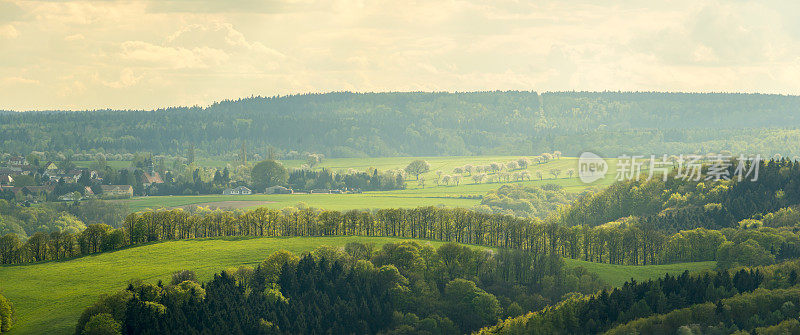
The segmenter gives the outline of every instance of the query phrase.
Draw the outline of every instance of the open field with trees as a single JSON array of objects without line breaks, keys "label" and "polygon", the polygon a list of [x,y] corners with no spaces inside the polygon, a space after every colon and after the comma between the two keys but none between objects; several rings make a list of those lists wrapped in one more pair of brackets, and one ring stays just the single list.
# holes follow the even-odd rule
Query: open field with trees
[{"label": "open field with trees", "polygon": [[[714,294],[691,298],[692,303],[708,302],[750,292],[759,286],[763,278],[750,270],[730,284],[724,282],[725,271],[742,266],[764,266],[795,259],[800,251],[800,237],[794,229],[800,217],[794,208],[800,203],[797,189],[792,185],[800,170],[800,164],[786,159],[758,163],[761,180],[699,181],[676,178],[619,182],[599,191],[586,194],[543,219],[477,212],[458,208],[421,207],[410,209],[390,208],[373,211],[337,211],[306,208],[271,209],[263,208],[247,211],[200,211],[188,213],[180,210],[143,211],[128,215],[117,229],[101,224],[89,224],[82,231],[78,220],[76,231],[36,232],[26,242],[9,233],[0,239],[0,253],[3,263],[34,263],[29,265],[4,266],[3,270],[60,264],[117,254],[152,246],[152,242],[176,240],[179,244],[218,238],[250,241],[256,236],[302,236],[310,237],[350,235],[417,238],[481,245],[498,251],[497,261],[521,258],[531,262],[543,261],[545,272],[552,259],[571,258],[558,267],[581,269],[576,272],[557,272],[572,279],[556,280],[558,285],[576,282],[586,274],[588,282],[620,284],[631,278],[651,278],[666,273],[676,274],[688,270],[696,271],[715,268]],[[533,300],[516,301],[500,299],[490,319],[505,315],[509,317],[555,304],[568,292],[590,294],[600,289],[595,285],[564,291],[542,289],[554,281],[546,276],[526,284]],[[469,277],[498,298],[511,293],[493,286],[493,281],[479,277]],[[2,207],[9,217],[23,219],[31,213],[29,208],[8,204]],[[618,321],[587,319],[585,327],[607,329]],[[515,267],[502,274],[506,278],[525,276],[530,267]],[[165,303],[177,313],[188,307],[163,301],[160,294],[146,303]],[[458,323],[465,331],[492,325],[488,318],[481,324]],[[683,274],[662,280],[705,281]],[[635,310],[643,316],[670,311],[652,307],[648,311]],[[684,308],[692,305],[679,301],[670,303],[669,308]],[[212,279],[211,283],[228,285],[224,276]],[[394,324],[384,319],[376,326],[389,327]],[[134,291],[156,289],[136,284]],[[14,293],[3,293],[10,301],[14,301]],[[531,188],[524,191],[535,193],[547,190]],[[235,327],[235,324],[218,324],[213,327]],[[309,266],[325,269],[324,262]],[[501,189],[492,196],[505,196]],[[247,285],[264,285],[248,280]],[[401,304],[393,307],[408,312]],[[285,294],[299,294],[290,290]]]},{"label": "open field with trees", "polygon": [[[100,294],[123,288],[133,279],[140,279],[149,283],[168,282],[172,273],[181,270],[193,270],[201,280],[209,280],[216,273],[223,269],[245,265],[257,265],[274,251],[284,249],[299,255],[323,245],[341,247],[350,242],[374,243],[378,246],[384,243],[405,241],[397,238],[369,238],[352,236],[348,237],[267,238],[236,237],[172,241],[149,244],[67,260],[24,265],[0,267],[0,278],[3,278],[0,293],[14,302],[18,318],[13,334],[43,333],[71,333],[82,309],[89,306]],[[614,280],[613,284],[619,284],[618,278],[627,277],[643,280],[668,273],[679,273],[685,270],[695,270],[714,267],[712,262],[677,264],[650,267],[612,266],[597,267],[582,261],[566,261],[569,267],[583,266],[598,274],[604,280]],[[417,240],[421,243],[439,247],[443,242]]]},{"label": "open field with trees", "polygon": [[[192,270],[203,280],[211,279],[213,274],[227,268],[261,263],[272,252],[283,249],[299,254],[322,246],[342,247],[348,242],[365,241],[377,244],[401,241],[393,238],[327,237],[309,238],[260,238],[234,237],[228,238],[186,240],[150,244],[68,260],[18,266],[0,266],[0,276],[2,283],[0,294],[6,295],[15,304],[18,320],[13,332],[19,334],[42,333],[71,333],[82,308],[90,305],[100,294],[125,287],[129,280],[139,279],[152,283],[162,280],[168,282],[173,271]],[[440,246],[440,242],[425,242]]]},{"label": "open field with trees", "polygon": [[[785,144],[798,136],[793,110],[797,97],[761,95],[582,93],[485,92],[464,94],[336,94],[247,99],[183,110],[186,124],[199,124],[200,134],[175,123],[175,133],[157,132],[172,121],[135,128],[120,138],[87,139],[99,123],[113,134],[132,111],[0,114],[0,140],[15,152],[0,152],[0,321],[0,328],[22,333],[130,333],[181,330],[262,333],[445,333],[523,333],[669,332],[798,331],[800,268],[800,163]],[[607,175],[590,185],[579,182],[575,155],[586,149],[608,157],[618,154],[703,154],[694,161],[666,155],[660,178],[642,178],[638,171],[626,173],[629,180],[616,181],[616,158],[607,159]],[[57,137],[65,142],[20,140],[58,124],[79,124],[91,113],[95,120],[83,133]],[[313,120],[341,116],[339,129]],[[208,123],[211,111],[224,113],[223,119]],[[176,110],[135,113],[169,116]],[[407,127],[385,129],[387,119]],[[720,128],[721,117],[740,116]],[[766,160],[746,160],[760,152]]]},{"label": "open field with trees", "polygon": [[[539,186],[554,184],[563,187],[566,192],[578,193],[591,188],[602,188],[611,184],[615,176],[615,166],[609,158],[609,171],[604,179],[585,185],[574,175],[568,175],[568,170],[577,168],[577,159],[572,157],[563,157],[539,164],[533,163],[524,169],[519,168],[511,172],[527,172],[529,176],[522,180],[475,182],[468,173],[457,173],[462,177],[457,186],[453,183],[436,185],[436,175],[457,175],[454,171],[467,165],[489,165],[493,162],[506,163],[519,160],[520,156],[479,156],[477,157],[423,157],[357,158],[325,159],[315,169],[328,169],[332,171],[353,170],[365,171],[371,167],[382,171],[401,170],[414,160],[426,160],[430,165],[431,170],[418,176],[427,181],[423,188],[413,176],[407,176],[405,189],[388,191],[371,191],[355,194],[234,195],[230,196],[214,195],[187,196],[181,195],[136,197],[129,200],[120,200],[129,206],[130,211],[148,209],[167,208],[221,201],[274,201],[264,207],[277,209],[295,206],[301,203],[311,207],[335,210],[386,208],[399,207],[440,206],[470,208],[480,203],[480,198],[488,192],[504,185]],[[305,161],[283,161],[287,169],[299,168]],[[551,173],[552,170],[558,170],[559,174],[556,179]]]}]

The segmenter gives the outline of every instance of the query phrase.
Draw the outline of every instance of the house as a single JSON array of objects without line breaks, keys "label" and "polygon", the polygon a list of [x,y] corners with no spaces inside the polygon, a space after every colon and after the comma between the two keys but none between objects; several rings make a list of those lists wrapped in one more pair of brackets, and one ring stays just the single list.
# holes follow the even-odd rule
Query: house
[{"label": "house", "polygon": [[72,192],[59,196],[58,199],[60,201],[78,201],[82,199],[83,198],[80,192]]},{"label": "house", "polygon": [[37,169],[36,168],[35,166],[27,165],[23,165],[18,167],[21,171],[20,174],[25,175],[30,175],[35,174]]},{"label": "house", "polygon": [[10,185],[12,184],[14,180],[11,176],[12,175],[4,174],[0,174],[0,185]]},{"label": "house", "polygon": [[0,174],[15,175],[22,174],[23,170],[21,168],[17,167],[4,167],[0,168]]},{"label": "house", "polygon": [[100,187],[102,191],[102,197],[107,198],[128,198],[133,196],[133,187],[130,185],[101,185]]},{"label": "house", "polygon": [[78,182],[82,175],[84,171],[88,171],[88,169],[75,169],[68,171],[66,174],[71,181],[69,182]]},{"label": "house", "polygon": [[25,157],[21,156],[13,156],[8,159],[8,164],[11,165],[16,166],[20,166],[27,165],[28,163]]},{"label": "house", "polygon": [[145,187],[147,187],[153,184],[160,184],[164,183],[161,177],[158,172],[154,171],[149,172],[151,173],[144,172],[142,173],[143,185]]},{"label": "house", "polygon": [[271,186],[273,187],[268,187],[265,192],[265,194],[293,194],[293,190],[282,186]]},{"label": "house", "polygon": [[58,166],[54,163],[52,162],[48,162],[45,166],[45,173],[47,173],[49,175],[53,175],[57,174],[58,170],[59,170]]},{"label": "house", "polygon": [[230,188],[223,190],[223,195],[248,195],[252,194],[252,192],[249,188],[242,186],[241,186],[234,188]]}]

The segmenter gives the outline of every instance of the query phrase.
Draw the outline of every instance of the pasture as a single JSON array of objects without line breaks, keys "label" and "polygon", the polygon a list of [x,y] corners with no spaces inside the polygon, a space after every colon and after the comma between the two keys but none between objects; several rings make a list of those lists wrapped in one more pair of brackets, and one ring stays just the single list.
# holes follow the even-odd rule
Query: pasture
[{"label": "pasture", "polygon": [[[0,267],[0,292],[14,303],[17,311],[17,322],[12,333],[17,334],[45,333],[50,334],[70,334],[82,310],[93,303],[99,295],[124,288],[130,280],[137,279],[155,283],[159,280],[169,282],[171,272],[188,269],[195,271],[201,281],[209,280],[216,273],[227,268],[257,264],[273,252],[282,249],[298,254],[323,246],[341,247],[350,242],[374,243],[378,245],[406,240],[395,238],[346,236],[344,237],[236,238],[195,239],[155,243],[87,256],[69,260]],[[696,270],[713,268],[714,262],[687,263],[650,266],[624,266],[592,263],[566,259],[567,267],[584,266],[612,284],[617,285],[629,278],[640,280],[660,276],[665,272],[679,273],[685,270]],[[416,240],[437,247],[443,242]]]},{"label": "pasture", "polygon": [[[577,158],[566,157],[539,164],[533,164],[526,169],[532,178],[523,181],[475,183],[466,173],[458,185],[435,185],[434,178],[438,172],[449,175],[454,175],[453,169],[469,164],[476,165],[485,165],[494,162],[504,163],[521,158],[518,156],[479,156],[475,157],[399,157],[377,158],[341,158],[327,159],[314,169],[326,168],[335,171],[344,171],[350,169],[364,171],[371,167],[381,170],[401,169],[417,158],[430,162],[431,171],[420,176],[426,180],[424,187],[412,176],[408,176],[404,190],[366,192],[359,194],[345,194],[239,195],[160,196],[138,197],[126,201],[131,211],[138,211],[148,209],[167,208],[201,204],[219,208],[214,202],[237,201],[268,201],[262,206],[277,209],[299,205],[332,210],[364,209],[431,206],[440,206],[470,208],[480,203],[480,197],[489,191],[507,184],[536,185],[557,184],[563,187],[569,192],[580,192],[589,188],[601,188],[611,184],[615,175],[614,164],[609,164],[609,170],[605,178],[590,184],[583,184],[575,174],[570,179],[565,172],[569,169],[577,169]],[[283,162],[287,168],[296,168],[305,162],[297,160]],[[555,169],[561,172],[556,178],[550,171]],[[254,208],[259,206],[254,205],[246,208]],[[540,180],[537,173],[542,174]]]}]

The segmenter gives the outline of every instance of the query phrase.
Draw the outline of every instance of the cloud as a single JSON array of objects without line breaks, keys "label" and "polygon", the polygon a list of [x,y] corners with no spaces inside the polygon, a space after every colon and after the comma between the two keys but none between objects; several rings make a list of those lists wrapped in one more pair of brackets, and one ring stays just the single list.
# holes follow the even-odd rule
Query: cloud
[{"label": "cloud", "polygon": [[148,66],[156,68],[175,69],[198,69],[207,68],[218,65],[230,58],[223,50],[206,47],[187,48],[179,47],[160,46],[141,41],[126,41],[121,44],[120,58],[123,60],[132,61],[143,66]]},{"label": "cloud", "polygon": [[85,40],[85,36],[82,34],[73,34],[65,37],[64,38],[65,41],[74,41]]},{"label": "cloud", "polygon": [[[755,91],[800,94],[800,24],[795,15],[800,5],[790,0],[740,1],[710,0],[677,0],[664,4],[625,0],[607,6],[590,0],[562,1],[470,0],[415,2],[345,0],[215,1],[210,0],[88,1],[0,1],[0,78],[23,78],[38,86],[10,84],[9,79],[2,80],[5,89],[0,91],[0,109],[85,108],[148,108],[187,104],[206,104],[225,98],[339,90],[376,91],[417,90],[583,90]],[[41,96],[42,89],[58,94]]]},{"label": "cloud", "polygon": [[112,81],[107,81],[100,79],[99,76],[94,77],[104,85],[108,87],[115,88],[125,88],[130,87],[137,84],[144,76],[136,76],[133,70],[129,68],[125,68],[120,72],[118,80]]},{"label": "cloud", "polygon": [[19,35],[18,31],[16,30],[14,26],[9,24],[10,25],[6,25],[0,26],[0,38],[13,39],[17,38]]},{"label": "cloud", "polygon": [[3,84],[12,85],[36,85],[41,83],[37,80],[19,77],[7,77],[0,79],[0,80]]}]

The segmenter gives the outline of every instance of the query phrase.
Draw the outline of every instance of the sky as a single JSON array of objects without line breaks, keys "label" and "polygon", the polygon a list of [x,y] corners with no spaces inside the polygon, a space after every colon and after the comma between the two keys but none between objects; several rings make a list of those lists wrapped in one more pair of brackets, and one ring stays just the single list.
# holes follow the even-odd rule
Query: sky
[{"label": "sky", "polygon": [[702,0],[654,1],[550,1],[391,1],[327,0],[236,1],[188,0],[126,1],[32,1],[0,0],[0,110],[87,109],[149,109],[176,106],[205,106],[222,99],[336,91],[379,92],[385,91],[570,90],[745,92],[800,94],[800,0],[736,1]]}]

